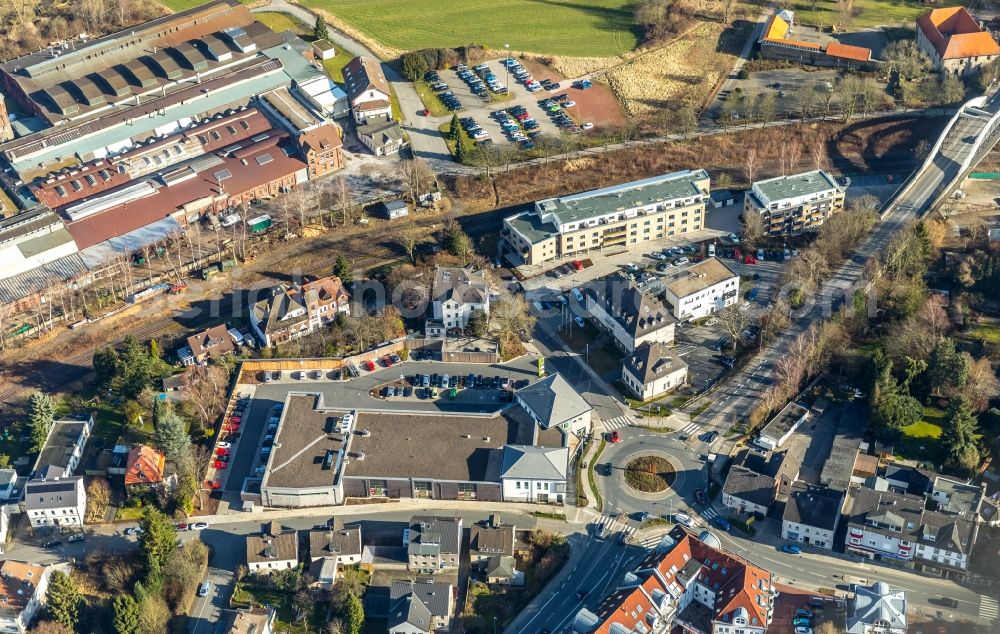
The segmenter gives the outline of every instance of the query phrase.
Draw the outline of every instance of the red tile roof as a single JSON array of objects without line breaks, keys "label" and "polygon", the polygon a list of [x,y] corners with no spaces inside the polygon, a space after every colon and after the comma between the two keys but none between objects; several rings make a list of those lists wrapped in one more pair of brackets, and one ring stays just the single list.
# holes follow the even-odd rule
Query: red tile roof
[{"label": "red tile roof", "polygon": [[831,42],[827,45],[826,54],[833,57],[861,61],[869,61],[871,57],[871,53],[870,49],[864,47],[842,44],[838,42]]},{"label": "red tile roof", "polygon": [[626,631],[634,631],[637,624],[645,621],[645,616],[653,607],[652,602],[639,586],[635,588],[618,590],[604,600],[596,613],[601,622],[593,634],[609,634],[613,625],[618,624],[624,627]]},{"label": "red tile roof", "polygon": [[933,10],[917,19],[917,23],[920,30],[937,51],[942,59],[960,59],[970,57],[996,55],[1000,54],[1000,47],[989,32],[983,31],[975,20],[963,6],[957,6]]},{"label": "red tile roof", "polygon": [[133,448],[129,453],[124,481],[126,486],[137,484],[151,484],[161,482],[164,474],[165,456],[156,450],[146,445],[140,445]]}]

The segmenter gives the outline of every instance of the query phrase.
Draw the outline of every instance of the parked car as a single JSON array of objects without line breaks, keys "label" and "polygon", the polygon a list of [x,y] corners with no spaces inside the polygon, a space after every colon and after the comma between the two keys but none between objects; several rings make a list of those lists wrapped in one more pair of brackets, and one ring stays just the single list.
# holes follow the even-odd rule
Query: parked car
[{"label": "parked car", "polygon": [[814,634],[812,628],[808,627],[799,626],[794,629],[795,634]]},{"label": "parked car", "polygon": [[223,470],[227,468],[227,464],[226,463],[219,460],[215,460],[212,465],[214,469],[219,470]]},{"label": "parked car", "polygon": [[801,554],[801,550],[799,546],[794,544],[783,544],[781,547],[781,552],[789,554]]},{"label": "parked car", "polygon": [[48,541],[43,544],[43,548],[49,549],[53,549],[58,547],[63,544],[62,540],[57,539]]},{"label": "parked car", "polygon": [[673,518],[674,522],[688,528],[693,528],[694,523],[691,517],[685,513],[681,512],[673,512]]},{"label": "parked car", "polygon": [[203,530],[208,528],[209,524],[205,522],[197,522],[189,525],[189,530]]},{"label": "parked car", "polygon": [[707,496],[705,490],[701,488],[699,488],[694,491],[694,496],[697,503],[702,504],[707,504]]},{"label": "parked car", "polygon": [[813,612],[808,609],[804,608],[797,608],[795,614],[796,617],[812,618],[814,616]]},{"label": "parked car", "polygon": [[231,448],[231,443],[227,442],[218,442],[217,444],[217,448],[221,449],[225,449],[227,450]]},{"label": "parked car", "polygon": [[74,543],[84,541],[85,537],[84,533],[76,533],[68,538],[67,541],[69,543]]},{"label": "parked car", "polygon": [[806,618],[798,617],[800,618],[795,618],[792,622],[793,626],[798,627],[811,627],[811,621]]},{"label": "parked car", "polygon": [[211,587],[211,581],[206,580],[202,582],[199,586],[197,594],[200,597],[207,597]]},{"label": "parked car", "polygon": [[369,360],[368,360],[364,362],[364,364],[365,368],[369,371],[374,371],[376,367],[373,361]]},{"label": "parked car", "polygon": [[141,527],[138,526],[134,527],[129,527],[124,530],[124,534],[128,536],[141,534],[143,531]]},{"label": "parked car", "polygon": [[583,328],[585,327],[585,323],[581,316],[578,315],[574,317],[574,321],[579,328]]},{"label": "parked car", "polygon": [[727,519],[720,516],[717,516],[712,520],[715,525],[719,528],[727,532],[731,530],[732,526],[731,522]]}]

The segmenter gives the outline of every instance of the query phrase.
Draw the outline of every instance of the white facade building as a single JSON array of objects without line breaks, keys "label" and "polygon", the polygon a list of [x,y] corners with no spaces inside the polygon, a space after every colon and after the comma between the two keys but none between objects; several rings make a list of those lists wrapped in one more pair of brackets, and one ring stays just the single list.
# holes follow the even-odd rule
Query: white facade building
[{"label": "white facade building", "polygon": [[593,409],[560,374],[553,374],[515,392],[517,403],[544,429],[558,427],[566,433],[585,434],[591,430]]},{"label": "white facade building", "polygon": [[831,550],[834,544],[834,538],[839,521],[845,495],[838,491],[810,485],[796,481],[788,498],[782,518],[782,539]]},{"label": "white facade building", "polygon": [[82,526],[85,517],[86,503],[86,494],[82,475],[74,477],[32,480],[25,485],[24,507],[32,527],[45,527]]},{"label": "white facade building", "polygon": [[433,318],[438,321],[447,329],[457,328],[462,329],[466,328],[470,317],[477,312],[489,314],[490,306],[490,287],[485,278],[479,274],[461,268],[449,267],[439,267],[436,272],[432,292],[433,301],[432,306]]},{"label": "white facade building", "polygon": [[691,321],[713,314],[737,302],[739,291],[739,276],[721,261],[715,258],[708,259],[662,277],[665,287],[665,298],[672,308],[673,316],[679,321]]},{"label": "white facade building", "polygon": [[6,559],[0,566],[0,591],[4,599],[0,607],[0,632],[7,634],[18,634],[27,631],[44,602],[51,575],[56,566],[46,566]]},{"label": "white facade building", "polygon": [[688,371],[687,364],[663,344],[655,343],[643,345],[626,358],[622,366],[622,381],[643,401],[657,397],[681,386],[686,382]]},{"label": "white facade building", "polygon": [[503,500],[509,502],[564,503],[565,497],[569,450],[564,447],[542,447],[518,445],[508,445],[503,448],[501,472]]}]

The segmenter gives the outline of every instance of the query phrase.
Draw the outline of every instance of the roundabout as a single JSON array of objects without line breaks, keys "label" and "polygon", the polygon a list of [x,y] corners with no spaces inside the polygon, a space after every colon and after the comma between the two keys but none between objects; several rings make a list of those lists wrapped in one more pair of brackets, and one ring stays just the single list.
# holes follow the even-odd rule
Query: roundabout
[{"label": "roundabout", "polygon": [[609,514],[622,513],[633,517],[644,512],[660,518],[686,508],[693,500],[694,489],[707,487],[707,469],[701,455],[682,442],[674,433],[654,433],[639,428],[630,427],[619,430],[620,442],[607,444],[595,463],[595,479],[604,501],[604,512]]},{"label": "roundabout", "polygon": [[637,492],[647,494],[663,493],[673,484],[676,474],[676,470],[668,458],[659,455],[652,454],[634,457],[624,466],[623,471],[626,484]]}]

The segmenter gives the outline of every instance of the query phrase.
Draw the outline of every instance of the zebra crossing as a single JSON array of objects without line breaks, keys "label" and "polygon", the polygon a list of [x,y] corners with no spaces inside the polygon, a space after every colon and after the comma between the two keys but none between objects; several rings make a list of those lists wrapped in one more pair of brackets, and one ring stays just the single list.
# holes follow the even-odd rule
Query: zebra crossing
[{"label": "zebra crossing", "polygon": [[683,434],[684,433],[690,435],[694,434],[702,428],[697,423],[691,422],[681,430]]},{"label": "zebra crossing", "polygon": [[622,415],[602,422],[606,431],[610,431],[627,427],[633,425],[633,421],[626,416]]},{"label": "zebra crossing", "polygon": [[706,518],[710,521],[719,516],[719,513],[715,509],[710,506],[706,506],[705,508],[700,511],[700,515]]},{"label": "zebra crossing", "polygon": [[647,549],[655,549],[663,540],[666,534],[662,534],[658,535],[654,535],[648,536],[639,541],[638,544],[640,546]]},{"label": "zebra crossing", "polygon": [[990,624],[998,618],[998,599],[984,595],[980,597],[978,613],[980,621],[988,621]]}]

